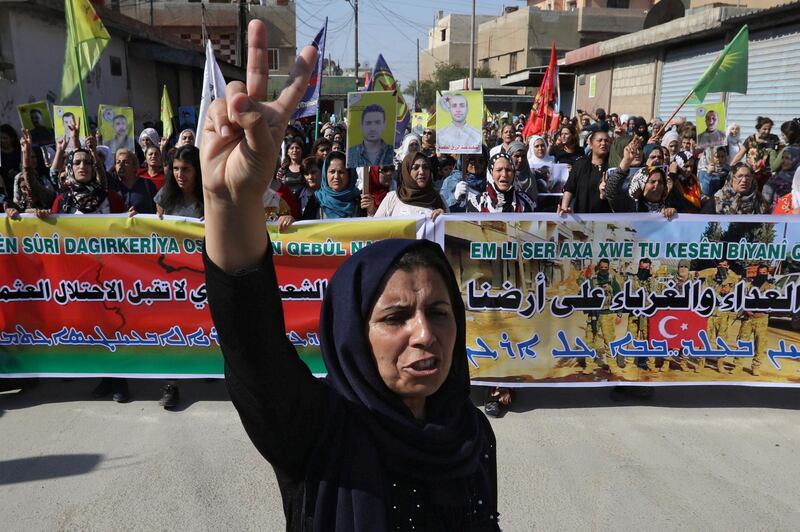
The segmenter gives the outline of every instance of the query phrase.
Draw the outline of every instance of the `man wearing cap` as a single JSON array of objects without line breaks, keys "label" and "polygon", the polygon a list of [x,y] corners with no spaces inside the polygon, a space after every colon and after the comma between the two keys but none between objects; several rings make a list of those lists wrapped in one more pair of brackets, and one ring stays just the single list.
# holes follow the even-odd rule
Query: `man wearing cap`
[{"label": "man wearing cap", "polygon": [[[652,276],[652,260],[646,257],[639,260],[637,271],[635,275],[629,278],[633,292],[637,292],[642,288],[646,294],[653,294],[656,291],[655,280]],[[632,313],[628,315],[627,330],[631,335],[634,340],[648,340],[649,318],[645,316],[638,316]],[[636,357],[637,368],[655,370],[655,360],[652,356],[649,360],[645,357]]]},{"label": "man wearing cap", "polygon": [[[590,279],[590,284],[592,289],[600,287],[603,291],[605,296],[602,310],[596,311],[587,312],[587,331],[586,336],[588,345],[597,351],[597,359],[603,369],[608,369],[608,363],[606,356],[611,352],[609,343],[615,340],[615,319],[616,315],[609,310],[614,295],[621,291],[621,284],[616,275],[610,271],[610,263],[608,259],[603,258],[598,261],[595,269],[595,273]],[[591,362],[586,359],[586,372],[591,372]]]}]

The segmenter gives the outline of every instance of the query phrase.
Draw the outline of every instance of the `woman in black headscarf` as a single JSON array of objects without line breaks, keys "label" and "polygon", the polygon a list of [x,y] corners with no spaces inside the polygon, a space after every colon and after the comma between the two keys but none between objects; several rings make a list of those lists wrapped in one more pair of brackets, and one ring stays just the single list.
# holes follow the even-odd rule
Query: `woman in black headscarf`
[{"label": "woman in black headscarf", "polygon": [[[226,382],[233,402],[253,443],[276,470],[289,530],[497,530],[495,443],[490,425],[469,400],[469,380],[465,349],[465,312],[456,280],[440,247],[426,241],[391,240],[374,243],[348,259],[334,275],[325,294],[320,325],[321,349],[328,373],[327,380],[315,380],[286,336],[279,290],[259,199],[270,180],[261,169],[274,165],[284,125],[305,90],[316,53],[308,46],[299,54],[291,83],[274,103],[257,102],[267,83],[266,65],[256,59],[264,54],[250,54],[247,85],[233,81],[226,89],[227,99],[218,98],[210,105],[202,143],[206,216],[206,276],[210,308],[225,359]],[[248,29],[249,46],[265,53],[268,46],[264,24],[254,19]]]}]

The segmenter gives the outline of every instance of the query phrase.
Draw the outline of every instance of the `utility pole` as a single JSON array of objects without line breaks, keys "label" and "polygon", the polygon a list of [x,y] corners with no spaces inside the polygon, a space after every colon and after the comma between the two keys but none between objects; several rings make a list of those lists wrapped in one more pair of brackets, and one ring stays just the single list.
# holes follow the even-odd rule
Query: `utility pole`
[{"label": "utility pole", "polygon": [[154,9],[153,0],[150,0],[149,11],[150,22],[151,28],[154,24]]},{"label": "utility pole", "polygon": [[476,23],[475,17],[476,9],[476,4],[475,0],[472,0],[471,32],[470,51],[469,80],[469,90],[473,90],[474,84],[475,47],[476,43],[475,41]]},{"label": "utility pole", "polygon": [[356,82],[356,88],[358,88],[359,72],[358,52],[359,46],[359,24],[358,17],[359,13],[358,6],[358,0],[344,0],[354,9],[355,36],[354,40],[355,44],[354,61],[354,67]]},{"label": "utility pole", "polygon": [[[420,53],[419,39],[416,40],[417,49],[416,64],[417,68],[416,73],[416,92],[418,98],[420,87],[419,89],[420,81],[420,58],[419,51]],[[415,107],[418,107],[418,102],[415,100]]]},{"label": "utility pole", "polygon": [[246,31],[247,27],[247,15],[246,6],[243,0],[238,0],[238,18],[239,34],[238,45],[239,51],[238,55],[240,68],[246,66],[247,42],[247,35]]}]

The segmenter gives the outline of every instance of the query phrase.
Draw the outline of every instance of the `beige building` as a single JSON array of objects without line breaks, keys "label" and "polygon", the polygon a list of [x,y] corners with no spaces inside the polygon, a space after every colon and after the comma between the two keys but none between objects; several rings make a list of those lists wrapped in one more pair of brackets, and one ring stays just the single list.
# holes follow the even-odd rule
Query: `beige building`
[{"label": "beige building", "polygon": [[250,0],[240,8],[238,2],[203,2],[202,7],[200,2],[189,0],[171,0],[151,2],[147,0],[140,0],[132,2],[120,2],[119,9],[121,13],[144,23],[153,25],[182,39],[197,44],[202,44],[202,24],[204,7],[208,34],[218,58],[241,66],[239,54],[240,21],[243,15],[245,27],[250,20],[257,18],[265,22],[268,30],[270,69],[279,74],[288,74],[296,59],[295,3],[284,0],[265,0],[263,7],[258,0]]},{"label": "beige building", "polygon": [[[455,14],[444,15],[442,11],[438,11],[435,25],[428,33],[428,48],[420,52],[420,79],[429,81],[438,64],[451,64],[465,67],[469,66],[471,34],[471,15]],[[483,22],[493,19],[493,16],[476,16],[476,29]]]},{"label": "beige building", "polygon": [[477,52],[478,65],[488,67],[498,76],[548,64],[550,55],[551,43],[555,42],[559,58],[567,51],[642,29],[646,11],[642,9],[624,9],[592,7],[583,7],[568,11],[558,10],[543,10],[536,7],[522,7],[480,25]]}]

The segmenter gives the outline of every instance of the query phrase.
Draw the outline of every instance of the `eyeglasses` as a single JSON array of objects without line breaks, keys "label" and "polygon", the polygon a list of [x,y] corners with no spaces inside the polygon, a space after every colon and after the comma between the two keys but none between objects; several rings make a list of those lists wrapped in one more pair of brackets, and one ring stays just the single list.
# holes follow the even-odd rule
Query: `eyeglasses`
[{"label": "eyeglasses", "polygon": [[430,170],[430,165],[426,164],[415,164],[411,166],[411,171],[416,171],[421,169],[426,170]]},{"label": "eyeglasses", "polygon": [[429,135],[433,134],[433,131],[424,131],[423,134],[425,135]]},{"label": "eyeglasses", "polygon": [[748,181],[753,177],[749,174],[745,175],[735,175],[732,177],[732,181],[737,182],[746,182]]}]

